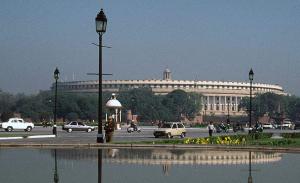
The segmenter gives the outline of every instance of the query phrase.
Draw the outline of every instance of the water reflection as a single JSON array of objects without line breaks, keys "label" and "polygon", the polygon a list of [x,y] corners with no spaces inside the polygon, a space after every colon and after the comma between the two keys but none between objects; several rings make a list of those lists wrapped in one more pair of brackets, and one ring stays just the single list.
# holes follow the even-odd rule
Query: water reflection
[{"label": "water reflection", "polygon": [[[297,182],[300,154],[283,154],[274,152],[224,151],[202,150],[150,149],[107,149],[16,149],[0,149],[0,178],[1,182],[17,183],[22,182],[50,182],[59,183],[94,182],[102,183],[127,182],[133,183],[138,182],[156,183],[159,182],[207,182],[205,183],[218,182],[228,183],[237,182],[267,182],[278,183],[288,179],[286,182]],[[260,173],[253,173],[256,169],[260,169]],[[288,176],[283,177],[283,173]],[[13,172],[19,172],[15,175]]]},{"label": "water reflection", "polygon": [[251,157],[252,159],[252,154],[250,150],[249,153],[249,170],[248,183],[252,183],[253,182],[252,179],[252,161]]},{"label": "water reflection", "polygon": [[54,158],[55,162],[54,175],[54,183],[58,183],[59,182],[59,178],[57,168],[57,151],[58,150],[54,149]]},{"label": "water reflection", "polygon": [[[66,159],[69,161],[92,160],[92,161],[97,160],[98,164],[98,183],[102,183],[102,169],[103,163],[108,164],[135,165],[154,166],[161,165],[163,175],[166,176],[170,175],[172,166],[181,165],[199,165],[203,166],[246,165],[248,164],[248,169],[249,173],[248,178],[248,183],[252,182],[252,164],[266,164],[280,161],[283,158],[281,153],[236,151],[219,151],[197,150],[180,150],[158,149],[102,149],[92,150],[80,149],[75,151],[72,149],[59,149],[60,159]],[[56,150],[55,151],[55,163],[56,161]],[[57,183],[58,181],[58,174],[57,176]]]},{"label": "water reflection", "polygon": [[98,149],[98,183],[102,183],[102,149]]},{"label": "water reflection", "polygon": [[[103,161],[107,163],[131,164],[152,165],[163,165],[167,164],[172,165],[229,165],[248,164],[251,156],[251,162],[255,164],[270,163],[280,161],[282,157],[282,153],[260,152],[234,151],[213,151],[203,150],[205,151],[197,150],[179,150],[157,149],[103,149],[104,152],[103,157]],[[98,159],[98,155],[103,152],[96,150],[77,150],[75,151],[71,149],[59,149],[60,158],[70,160],[94,160]]]}]

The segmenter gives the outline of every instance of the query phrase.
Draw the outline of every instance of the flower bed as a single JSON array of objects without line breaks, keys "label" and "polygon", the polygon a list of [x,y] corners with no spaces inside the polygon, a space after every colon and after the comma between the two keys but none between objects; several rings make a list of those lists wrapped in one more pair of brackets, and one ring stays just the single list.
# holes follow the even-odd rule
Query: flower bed
[{"label": "flower bed", "polygon": [[229,145],[241,145],[246,144],[246,140],[245,136],[217,136],[219,137],[215,137],[197,138],[187,138],[183,140],[183,144],[201,144],[203,145],[208,144],[212,144]]}]

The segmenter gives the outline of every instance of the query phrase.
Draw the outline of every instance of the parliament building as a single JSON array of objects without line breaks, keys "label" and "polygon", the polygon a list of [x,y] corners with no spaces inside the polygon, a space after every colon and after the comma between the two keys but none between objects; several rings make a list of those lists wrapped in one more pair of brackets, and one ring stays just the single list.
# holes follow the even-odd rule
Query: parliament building
[{"label": "parliament building", "polygon": [[[163,79],[159,80],[155,79],[141,80],[103,80],[102,85],[103,91],[113,92],[117,93],[121,90],[139,88],[149,88],[156,94],[163,95],[178,89],[183,90],[186,92],[195,92],[203,95],[202,102],[202,110],[199,114],[208,115],[230,115],[232,116],[247,115],[245,111],[241,110],[239,107],[240,102],[243,97],[249,97],[250,93],[250,83],[246,82],[222,81],[181,80],[173,80],[169,69],[165,69],[163,73]],[[98,80],[92,80],[90,81],[81,81],[59,82],[58,85],[58,89],[65,92],[84,93],[98,93],[98,87],[99,83]],[[253,83],[252,86],[253,95],[270,92],[281,95],[286,95],[282,87],[278,85],[270,84]]]}]

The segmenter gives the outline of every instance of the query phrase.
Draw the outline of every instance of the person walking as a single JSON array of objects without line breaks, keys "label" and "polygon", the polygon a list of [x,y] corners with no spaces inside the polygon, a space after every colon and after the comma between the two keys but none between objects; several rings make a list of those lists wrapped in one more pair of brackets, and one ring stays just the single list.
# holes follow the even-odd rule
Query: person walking
[{"label": "person walking", "polygon": [[107,124],[106,122],[104,127],[105,133],[105,137],[107,143],[108,141],[108,143],[112,141],[112,139],[115,125],[114,127],[114,125],[113,120],[110,116],[107,122]]},{"label": "person walking", "polygon": [[212,121],[211,120],[208,126],[208,128],[209,136],[212,137],[212,134],[215,129],[215,128]]}]

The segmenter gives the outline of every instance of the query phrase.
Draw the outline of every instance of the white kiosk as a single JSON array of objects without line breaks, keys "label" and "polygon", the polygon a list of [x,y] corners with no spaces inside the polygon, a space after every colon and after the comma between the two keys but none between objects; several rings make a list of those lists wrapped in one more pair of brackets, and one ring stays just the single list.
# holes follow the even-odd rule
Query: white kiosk
[{"label": "white kiosk", "polygon": [[111,99],[106,103],[106,109],[107,107],[106,114],[106,122],[108,119],[108,117],[112,117],[113,121],[115,125],[115,129],[118,130],[122,129],[121,128],[121,110],[122,106],[120,102],[116,99],[116,97],[115,93],[112,93]]}]

